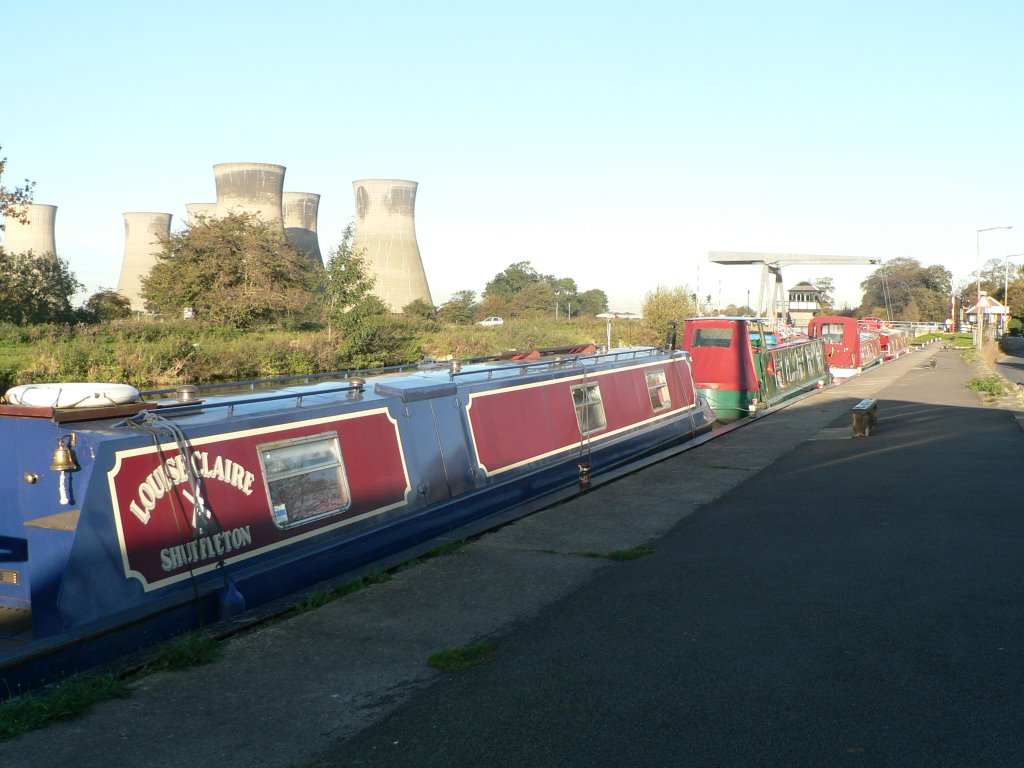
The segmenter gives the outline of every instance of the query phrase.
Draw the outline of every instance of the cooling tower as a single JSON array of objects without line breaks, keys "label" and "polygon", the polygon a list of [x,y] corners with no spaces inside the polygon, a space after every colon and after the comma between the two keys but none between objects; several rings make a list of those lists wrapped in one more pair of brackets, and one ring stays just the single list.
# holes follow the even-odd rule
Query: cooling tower
[{"label": "cooling tower", "polygon": [[214,165],[214,171],[217,194],[216,217],[224,217],[233,212],[258,214],[264,222],[274,223],[283,228],[282,215],[282,196],[285,167],[278,165],[259,163],[224,163]]},{"label": "cooling tower", "polygon": [[317,218],[320,195],[315,193],[293,192],[284,192],[282,198],[282,212],[286,241],[304,254],[317,266],[324,266],[319,246],[317,232]]},{"label": "cooling tower", "polygon": [[172,215],[168,213],[150,212],[129,212],[123,214],[125,226],[125,243],[122,267],[118,285],[118,292],[130,300],[132,310],[140,312],[145,310],[145,303],[141,294],[141,278],[146,275],[157,262],[157,255],[162,249],[161,239],[169,238]]},{"label": "cooling tower", "polygon": [[416,299],[432,302],[415,235],[414,213],[417,182],[387,179],[353,181],[356,205],[356,226],[353,247],[357,252],[362,250],[372,273],[376,277],[375,293],[396,312]]},{"label": "cooling tower", "polygon": [[4,251],[9,254],[21,254],[31,251],[37,256],[49,253],[56,254],[55,239],[55,218],[57,207],[52,205],[38,204],[26,204],[24,208],[28,220],[25,224],[10,216],[5,218]]},{"label": "cooling tower", "polygon": [[216,218],[217,203],[190,203],[185,205],[189,226],[197,223],[198,217],[212,218]]}]

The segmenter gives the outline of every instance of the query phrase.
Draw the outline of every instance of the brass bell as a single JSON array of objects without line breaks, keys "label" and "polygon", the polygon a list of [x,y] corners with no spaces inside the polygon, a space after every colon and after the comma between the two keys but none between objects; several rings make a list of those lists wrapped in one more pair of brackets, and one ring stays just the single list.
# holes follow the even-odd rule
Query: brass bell
[{"label": "brass bell", "polygon": [[70,447],[71,441],[70,435],[58,438],[58,444],[54,452],[50,469],[58,471],[75,471],[79,469],[73,453]]}]

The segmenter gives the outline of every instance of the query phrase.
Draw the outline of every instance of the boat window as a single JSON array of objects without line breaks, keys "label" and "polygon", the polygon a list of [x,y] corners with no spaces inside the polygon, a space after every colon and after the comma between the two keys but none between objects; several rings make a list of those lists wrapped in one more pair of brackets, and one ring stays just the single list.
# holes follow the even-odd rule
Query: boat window
[{"label": "boat window", "polygon": [[697,328],[694,334],[692,344],[692,348],[705,347],[722,347],[727,348],[731,345],[733,334],[733,327],[722,328],[710,327]]},{"label": "boat window", "polygon": [[325,433],[312,436],[259,445],[258,449],[270,499],[274,523],[280,528],[289,528],[346,510],[350,503],[350,496],[337,433]]},{"label": "boat window", "polygon": [[599,384],[595,383],[572,386],[572,393],[581,434],[587,434],[606,428],[606,419],[601,396]]},{"label": "boat window", "polygon": [[843,324],[837,323],[825,323],[821,325],[820,336],[825,342],[830,343],[839,344],[843,342],[844,334],[844,328]]},{"label": "boat window", "polygon": [[648,389],[652,407],[655,412],[669,408],[671,405],[670,395],[664,370],[656,370],[647,373],[646,377]]}]

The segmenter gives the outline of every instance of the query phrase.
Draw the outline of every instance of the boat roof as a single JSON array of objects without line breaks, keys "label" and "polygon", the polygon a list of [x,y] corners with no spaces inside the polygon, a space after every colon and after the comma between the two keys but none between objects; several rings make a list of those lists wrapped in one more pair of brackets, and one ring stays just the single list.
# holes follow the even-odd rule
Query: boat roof
[{"label": "boat roof", "polygon": [[753,316],[731,316],[719,315],[717,316],[706,316],[687,318],[685,322],[712,320],[741,321],[755,321],[765,323],[775,322],[769,318]]},{"label": "boat roof", "polygon": [[173,411],[176,417],[193,421],[210,422],[233,415],[268,413],[301,404],[328,405],[351,399],[353,407],[379,407],[383,401],[399,398],[405,403],[456,395],[460,388],[484,389],[502,386],[517,378],[535,379],[621,366],[631,360],[641,363],[673,356],[688,356],[684,351],[645,346],[617,348],[607,352],[595,351],[537,356],[531,356],[535,351],[505,353],[498,357],[465,361],[427,359],[418,364],[380,371],[343,372],[315,375],[197,387],[196,400],[190,403],[175,399],[173,389],[141,393],[146,398],[164,396],[154,401],[159,412]]}]

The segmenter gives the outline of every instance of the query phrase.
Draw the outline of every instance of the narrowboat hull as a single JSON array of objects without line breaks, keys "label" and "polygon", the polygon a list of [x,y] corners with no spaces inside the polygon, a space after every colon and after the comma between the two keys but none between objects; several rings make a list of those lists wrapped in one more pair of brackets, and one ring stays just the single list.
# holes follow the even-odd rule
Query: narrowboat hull
[{"label": "narrowboat hull", "polygon": [[[1,454],[9,470],[0,481],[6,503],[0,522],[0,669],[8,694],[100,663],[184,631],[282,600],[304,587],[415,557],[440,540],[457,540],[582,490],[594,479],[666,449],[693,442],[710,431],[715,414],[694,388],[687,355],[646,348],[553,360],[509,361],[378,376],[369,387],[360,379],[285,386],[246,394],[207,395],[199,402],[142,403],[105,410],[101,419],[88,413],[0,406]],[[59,470],[54,447],[69,451],[74,462]]]}]

